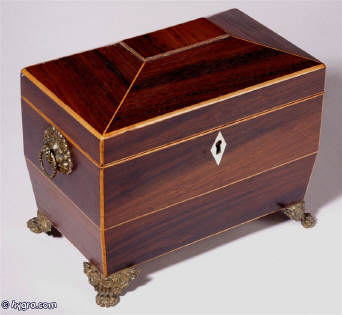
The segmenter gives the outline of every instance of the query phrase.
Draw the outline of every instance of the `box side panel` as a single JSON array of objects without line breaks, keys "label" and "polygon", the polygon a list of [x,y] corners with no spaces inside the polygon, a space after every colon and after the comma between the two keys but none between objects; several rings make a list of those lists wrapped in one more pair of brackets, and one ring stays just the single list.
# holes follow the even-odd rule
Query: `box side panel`
[{"label": "box side panel", "polygon": [[[322,96],[318,96],[303,102],[220,129],[211,132],[145,155],[112,166],[104,169],[104,185],[105,227],[107,228],[142,215],[165,208],[177,203],[187,200],[229,184],[268,170],[318,151],[321,112]],[[220,164],[218,167],[210,151],[220,130],[227,144]]]},{"label": "box side panel", "polygon": [[107,254],[108,273],[112,273],[125,267],[139,263],[192,243],[239,224],[262,216],[279,209],[283,206],[303,199],[315,158],[315,153],[310,156],[241,182],[180,204],[167,209],[138,219],[105,231]]},{"label": "box side panel", "polygon": [[34,106],[68,136],[75,143],[94,160],[99,164],[101,163],[100,159],[99,140],[97,137],[83,126],[74,118],[56,103],[49,96],[44,93],[34,84],[30,80],[23,75],[21,78],[21,90],[22,98],[29,101]]},{"label": "box side panel", "polygon": [[324,81],[325,69],[320,69],[303,75],[245,93],[225,100],[219,101],[211,105],[200,108],[171,118],[159,121],[141,128],[134,129],[118,135],[108,138],[104,140],[104,163],[108,163],[147,151],[160,146],[166,145],[211,129],[223,125],[228,124],[239,119],[299,100],[324,91]]},{"label": "box side panel", "polygon": [[[76,148],[72,144],[68,142],[73,164],[73,172],[69,175],[62,174],[58,172],[54,179],[46,179],[52,182],[60,189],[98,226],[100,223],[100,189],[99,168],[95,165]],[[51,125],[37,113],[29,104],[22,100],[22,120],[23,124],[24,152],[26,157],[34,163],[44,177],[40,169],[40,163],[38,158],[43,142],[44,130]]]},{"label": "box side panel", "polygon": [[255,20],[244,13],[237,9],[232,9],[212,16],[207,19],[220,27],[228,33],[239,38],[241,38],[281,50],[318,61],[318,60],[293,44],[279,35]]},{"label": "box side panel", "polygon": [[88,259],[96,265],[99,269],[103,271],[101,244],[99,227],[86,217],[83,213],[63,192],[41,173],[37,166],[28,159],[26,159],[29,172],[38,208],[38,210],[47,216],[53,223],[56,228]]}]

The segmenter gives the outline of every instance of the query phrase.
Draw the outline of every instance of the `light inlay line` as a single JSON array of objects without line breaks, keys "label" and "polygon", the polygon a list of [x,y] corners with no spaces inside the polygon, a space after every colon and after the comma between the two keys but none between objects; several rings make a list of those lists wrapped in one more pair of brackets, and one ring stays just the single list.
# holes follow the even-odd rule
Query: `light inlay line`
[{"label": "light inlay line", "polygon": [[139,219],[148,216],[165,210],[172,207],[183,203],[203,196],[222,189],[244,181],[263,174],[281,167],[284,166],[288,165],[297,161],[317,154],[318,151],[315,151],[308,154],[299,157],[290,161],[283,163],[262,171],[252,174],[248,176],[232,182],[226,184],[198,195],[196,195],[178,202],[174,203],[162,208],[155,210],[122,222],[118,224],[108,227],[105,228],[105,231],[118,227],[125,224]]},{"label": "light inlay line", "polygon": [[120,164],[131,160],[137,158],[162,150],[166,148],[174,146],[181,143],[186,142],[211,133],[214,133],[220,130],[234,126],[238,124],[246,122],[253,119],[258,118],[271,113],[293,106],[323,95],[325,92],[320,92],[311,96],[288,103],[259,112],[255,114],[248,115],[229,123],[217,126],[208,130],[199,132],[184,138],[178,139],[163,145],[154,147],[148,150],[111,162],[104,164],[104,168],[105,168]]},{"label": "light inlay line", "polygon": [[323,91],[316,94],[288,103],[254,114],[236,120],[230,123],[224,124],[193,135],[170,142],[160,146],[154,147],[153,148],[109,163],[103,164],[104,152],[104,143],[101,144],[102,141],[100,139],[100,162],[102,158],[102,164],[99,165],[91,156],[80,147],[67,135],[50,119],[43,113],[33,104],[26,98],[22,95],[22,99],[29,105],[41,116],[48,122],[59,130],[66,137],[68,141],[76,147],[79,151],[95,165],[100,168],[105,168],[109,167],[129,161],[133,159],[141,157],[152,153],[178,144],[193,139],[197,138],[203,135],[209,134],[225,128],[239,124],[259,117],[297,104],[323,95],[325,91]]},{"label": "light inlay line", "polygon": [[22,74],[34,84],[43,92],[50,97],[53,101],[59,105],[77,121],[90,132],[99,139],[107,139],[131,130],[137,129],[167,119],[189,112],[193,110],[212,105],[219,101],[221,101],[256,90],[284,81],[325,68],[325,64],[320,64],[315,66],[311,67],[267,81],[236,91],[205,101],[186,107],[182,109],[167,113],[163,115],[157,116],[151,119],[116,130],[106,134],[104,136],[95,129],[52,92],[35,77],[25,69],[22,70]]},{"label": "light inlay line", "polygon": [[101,140],[102,136],[102,135],[85,120],[58,97],[49,89],[34,76],[25,68],[21,70],[22,74],[28,79],[35,85],[51,99],[67,112],[70,115],[86,129],[96,137]]},{"label": "light inlay line", "polygon": [[145,127],[158,122],[178,116],[195,110],[215,104],[218,102],[223,101],[238,96],[266,87],[291,79],[313,72],[326,68],[322,63],[318,65],[301,70],[273,79],[251,86],[235,91],[201,102],[161,115],[157,116],[117,130],[115,130],[105,134],[106,139],[125,133],[125,132]]},{"label": "light inlay line", "polygon": [[97,161],[96,161],[84,150],[75,142],[60,128],[50,119],[36,107],[33,103],[29,101],[26,97],[23,96],[21,97],[24,102],[40,116],[46,121],[53,126],[59,131],[60,131],[67,140],[81,153],[90,161],[96,166],[99,167],[99,165]]},{"label": "light inlay line", "polygon": [[54,183],[52,179],[49,178],[42,174],[41,170],[26,156],[25,155],[25,160],[43,176],[44,176],[46,180],[48,180],[49,184],[50,182],[54,188],[67,199],[71,202],[76,209],[78,209],[85,218],[98,229],[100,228],[85,212],[81,210],[81,209],[65,192]]},{"label": "light inlay line", "polygon": [[228,228],[207,236],[194,241],[176,248],[172,250],[166,252],[159,255],[143,261],[134,265],[134,266],[138,266],[143,264],[154,260],[173,252],[184,248],[190,246],[199,242],[228,231],[232,229],[237,228],[243,225],[257,220],[264,217],[275,213],[281,211],[281,207],[277,209],[260,216],[254,218],[235,225]]},{"label": "light inlay line", "polygon": [[108,272],[107,267],[106,248],[105,237],[104,222],[105,218],[104,211],[104,180],[103,176],[104,170],[100,168],[100,179],[99,177],[100,183],[100,232],[101,242],[102,260],[103,272],[106,277]]}]

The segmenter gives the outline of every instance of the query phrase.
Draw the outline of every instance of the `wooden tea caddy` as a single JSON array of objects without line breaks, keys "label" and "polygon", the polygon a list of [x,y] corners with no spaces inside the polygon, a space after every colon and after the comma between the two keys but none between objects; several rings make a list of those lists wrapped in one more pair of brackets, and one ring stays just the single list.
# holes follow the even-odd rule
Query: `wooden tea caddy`
[{"label": "wooden tea caddy", "polygon": [[96,300],[101,307],[117,304],[120,293],[137,275],[136,265],[249,221],[280,211],[307,227],[314,226],[315,219],[304,211],[304,198],[318,149],[325,73],[324,64],[238,10],[234,9],[206,18],[202,18],[93,50],[24,68],[21,73],[21,92],[25,156],[38,208],[38,215],[27,222],[33,233],[48,232],[55,227],[90,261],[84,264],[84,270],[98,294]]}]

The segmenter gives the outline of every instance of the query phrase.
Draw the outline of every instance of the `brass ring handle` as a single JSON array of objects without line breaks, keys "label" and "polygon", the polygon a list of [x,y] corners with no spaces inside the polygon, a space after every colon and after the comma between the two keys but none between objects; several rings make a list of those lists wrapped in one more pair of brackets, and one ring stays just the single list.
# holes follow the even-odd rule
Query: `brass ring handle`
[{"label": "brass ring handle", "polygon": [[[48,153],[50,156],[50,158],[47,157],[47,153],[43,148],[40,152],[39,158],[41,170],[43,171],[44,175],[52,179],[56,176],[57,172],[57,162],[55,157],[53,153],[51,152]],[[43,161],[43,155],[45,155],[49,163],[52,167],[53,169],[53,171],[50,175],[45,168]]]},{"label": "brass ring handle", "polygon": [[[52,179],[56,176],[58,171],[64,174],[69,174],[72,172],[73,164],[71,158],[71,153],[68,147],[67,141],[61,133],[54,127],[50,125],[44,132],[43,145],[40,151],[39,156],[39,160],[41,169],[44,175]],[[48,173],[45,167],[43,162],[44,156],[47,161],[53,170],[51,174]]]}]

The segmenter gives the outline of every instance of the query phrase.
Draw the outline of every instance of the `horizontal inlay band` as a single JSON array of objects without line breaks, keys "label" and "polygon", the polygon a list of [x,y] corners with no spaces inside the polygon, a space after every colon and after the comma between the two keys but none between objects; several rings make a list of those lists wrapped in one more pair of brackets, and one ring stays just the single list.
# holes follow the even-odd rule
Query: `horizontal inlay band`
[{"label": "horizontal inlay band", "polygon": [[[83,216],[87,219],[95,226],[100,230],[100,228],[87,214],[83,212],[75,202],[63,191],[56,185],[55,184],[52,179],[51,179],[47,177],[45,178],[52,184],[55,189],[72,203],[75,207],[77,209],[81,212]],[[25,156],[25,158],[27,162],[44,176],[42,172],[29,158]]]},{"label": "horizontal inlay band", "polygon": [[256,114],[249,115],[230,123],[221,125],[211,129],[177,140],[173,142],[168,143],[158,147],[155,147],[149,150],[141,152],[137,154],[129,156],[119,160],[104,164],[104,168],[110,167],[119,164],[123,163],[130,160],[144,156],[148,154],[153,153],[178,144],[212,133],[214,133],[221,129],[237,125],[238,124],[266,115],[292,106],[321,96],[324,94],[324,91],[301,99],[279,106],[260,112]]},{"label": "horizontal inlay band", "polygon": [[79,115],[66,104],[44,85],[34,76],[26,69],[25,68],[21,70],[23,76],[24,76],[28,79],[35,85],[44,93],[61,107],[92,134],[99,139],[101,139],[102,135]]},{"label": "horizontal inlay band", "polygon": [[[276,166],[258,173],[249,176],[245,178],[239,179],[239,180],[220,187],[202,194],[194,196],[185,200],[172,204],[171,204],[166,207],[146,213],[146,214],[127,220],[116,225],[105,228],[103,228],[103,232],[120,226],[143,217],[165,210],[171,207],[194,199],[208,194],[212,192],[217,191],[224,188],[249,179],[267,172],[289,164],[316,154],[317,154],[318,150],[309,154],[302,156],[298,158]],[[55,188],[57,190],[72,202],[79,211],[93,224],[100,230],[100,227],[93,222],[71,199],[58,187],[55,185],[51,179],[48,179]],[[38,168],[29,158],[25,157],[26,161],[36,169],[40,172]]]},{"label": "horizontal inlay band", "polygon": [[36,107],[33,103],[29,101],[26,97],[22,96],[22,100],[27,104],[39,115],[44,119],[50,124],[60,131],[67,140],[76,148],[88,159],[92,162],[95,166],[100,167],[100,165],[85,151],[75,142],[58,126],[49,118]]},{"label": "horizontal inlay band", "polygon": [[159,258],[166,255],[197,243],[201,241],[205,240],[228,231],[239,227],[243,225],[257,220],[262,218],[280,211],[281,209],[279,208],[275,210],[273,210],[265,214],[246,221],[215,233],[199,239],[174,249],[168,251],[155,257],[146,260],[136,264],[133,266],[138,266],[149,262]]},{"label": "horizontal inlay band", "polygon": [[[166,148],[172,146],[197,138],[201,136],[215,132],[221,129],[239,124],[256,118],[297,104],[320,96],[324,94],[324,90],[322,92],[288,103],[254,114],[245,117],[237,120],[233,122],[216,127],[190,136],[158,147],[129,156],[119,160],[102,165],[100,165],[94,160],[90,156],[87,152],[86,152],[67,135],[66,136],[65,132],[43,113],[33,104],[26,98],[22,95],[22,99],[33,109],[48,122],[55,127],[60,130],[70,143],[76,147],[79,151],[95,165],[100,168],[105,168],[109,167],[129,161]],[[101,147],[101,140],[100,142],[100,149],[101,153],[100,156],[103,156],[103,142]]]},{"label": "horizontal inlay band", "polygon": [[166,207],[161,208],[144,214],[133,218],[122,222],[118,224],[108,227],[104,229],[106,231],[121,226],[125,224],[139,219],[159,212],[183,203],[203,196],[235,184],[249,179],[276,169],[286,165],[288,165],[295,162],[300,160],[317,154],[318,152],[319,151],[315,151],[308,154],[304,155],[292,160],[285,163],[280,164],[268,169],[262,171],[243,178],[219,187],[208,191],[206,192],[178,202],[171,204]]}]

